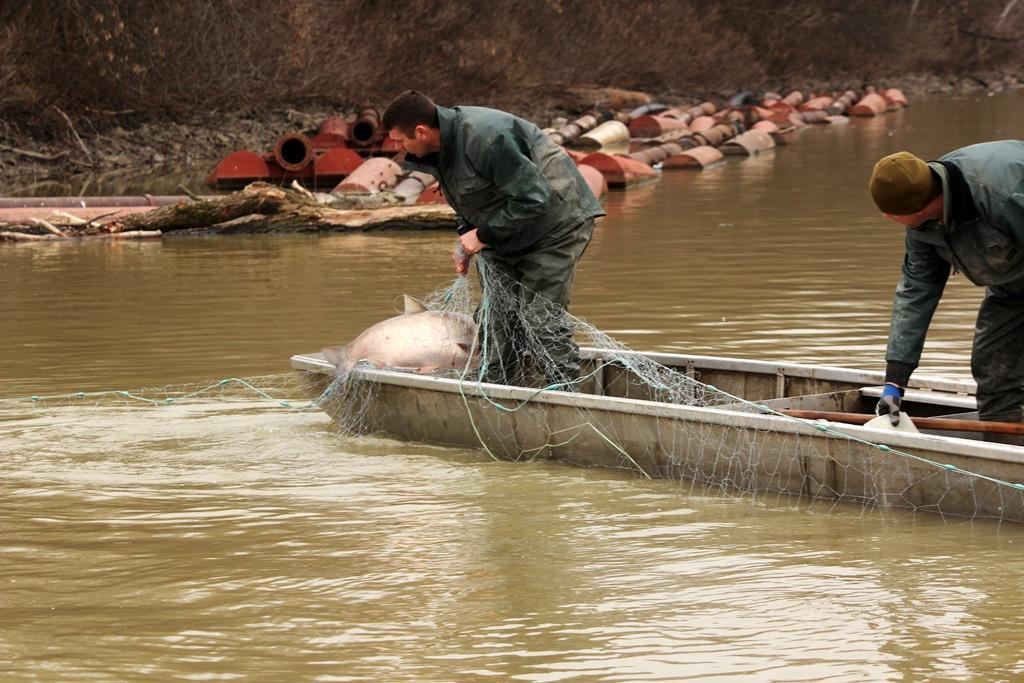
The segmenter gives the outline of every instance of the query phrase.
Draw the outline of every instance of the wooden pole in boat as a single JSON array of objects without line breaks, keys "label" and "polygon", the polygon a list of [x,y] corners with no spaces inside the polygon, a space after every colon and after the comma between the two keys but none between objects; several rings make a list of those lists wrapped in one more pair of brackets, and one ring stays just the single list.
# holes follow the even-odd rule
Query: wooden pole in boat
[{"label": "wooden pole in boat", "polygon": [[[957,431],[1001,434],[1024,435],[1024,423],[992,422],[931,417],[912,417],[914,425],[922,429],[929,429],[943,431]],[[853,424],[864,424],[877,416],[858,413],[851,413],[790,409],[782,409],[778,412],[791,416],[806,419],[822,419],[834,422]]]}]

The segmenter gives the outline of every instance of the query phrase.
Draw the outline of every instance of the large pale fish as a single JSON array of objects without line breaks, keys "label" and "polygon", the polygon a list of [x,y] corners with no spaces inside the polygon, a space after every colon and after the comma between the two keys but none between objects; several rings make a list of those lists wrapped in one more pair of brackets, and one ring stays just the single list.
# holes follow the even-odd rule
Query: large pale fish
[{"label": "large pale fish", "polygon": [[479,363],[479,353],[475,345],[476,327],[471,317],[465,314],[428,310],[414,298],[404,295],[405,310],[403,314],[386,319],[370,327],[344,347],[329,347],[322,350],[323,356],[337,368],[340,376],[345,376],[357,363],[366,362],[378,368],[398,369],[423,374],[477,367]]}]

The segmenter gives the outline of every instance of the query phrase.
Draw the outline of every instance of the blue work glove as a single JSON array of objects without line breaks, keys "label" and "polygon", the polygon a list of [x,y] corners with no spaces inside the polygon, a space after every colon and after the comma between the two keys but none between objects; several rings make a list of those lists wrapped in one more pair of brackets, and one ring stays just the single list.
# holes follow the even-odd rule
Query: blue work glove
[{"label": "blue work glove", "polygon": [[888,415],[893,426],[898,426],[900,419],[901,404],[904,393],[904,389],[894,385],[886,383],[876,407],[876,411],[878,415]]}]

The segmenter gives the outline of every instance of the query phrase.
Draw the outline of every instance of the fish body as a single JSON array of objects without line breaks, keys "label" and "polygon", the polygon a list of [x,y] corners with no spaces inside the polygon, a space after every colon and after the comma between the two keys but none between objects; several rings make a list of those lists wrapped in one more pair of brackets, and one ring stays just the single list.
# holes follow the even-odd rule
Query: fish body
[{"label": "fish body", "polygon": [[478,367],[479,355],[475,342],[477,328],[470,316],[458,313],[429,310],[411,297],[405,296],[405,312],[372,325],[344,347],[323,348],[324,357],[337,368],[340,376],[347,375],[357,363],[366,362],[378,368],[398,369],[424,374]]}]

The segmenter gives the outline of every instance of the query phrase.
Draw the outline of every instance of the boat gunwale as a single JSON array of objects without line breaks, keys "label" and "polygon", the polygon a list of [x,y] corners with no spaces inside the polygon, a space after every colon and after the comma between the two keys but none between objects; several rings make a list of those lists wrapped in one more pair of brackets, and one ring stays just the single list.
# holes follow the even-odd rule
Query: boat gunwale
[{"label": "boat gunwale", "polygon": [[[516,387],[359,366],[356,371],[361,378],[385,384],[484,398],[569,406],[577,408],[682,420],[723,426],[778,431],[780,423],[800,435],[827,438],[849,437],[853,441],[867,442],[865,447],[883,443],[888,447],[925,450],[937,453],[1024,465],[1024,447],[912,432],[884,432],[869,427],[827,422],[829,432],[822,431],[820,423],[784,415],[740,412],[719,407],[688,406],[647,400]],[[629,352],[658,362],[683,360],[682,365],[692,362],[709,368],[708,360],[714,361],[718,368],[766,373],[775,368],[792,376],[851,382],[881,378],[883,374],[830,366],[815,366],[735,359],[724,357],[691,356]],[[292,355],[291,364],[294,369],[328,375],[335,374],[335,368],[318,353]],[[964,388],[969,384],[966,380],[941,380],[941,384]]]}]

